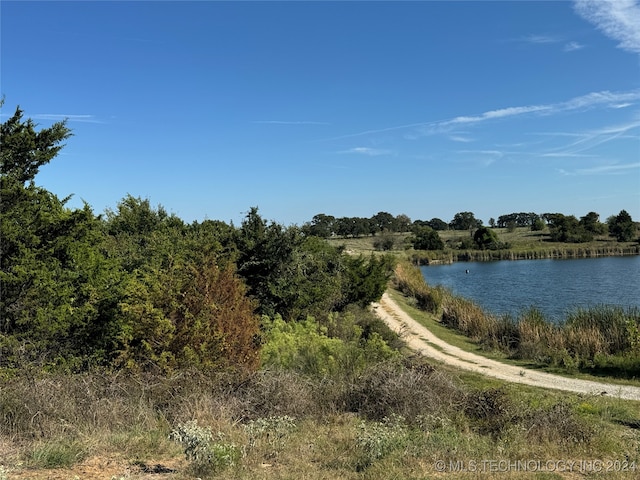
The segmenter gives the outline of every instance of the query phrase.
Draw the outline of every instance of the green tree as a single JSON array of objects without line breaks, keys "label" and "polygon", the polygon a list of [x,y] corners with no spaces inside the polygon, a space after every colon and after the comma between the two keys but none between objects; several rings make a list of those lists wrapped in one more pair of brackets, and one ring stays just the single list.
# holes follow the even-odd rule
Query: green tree
[{"label": "green tree", "polygon": [[334,232],[336,218],[332,216],[323,214],[318,214],[313,217],[311,222],[303,227],[303,231],[307,234],[317,236],[323,238],[327,238],[331,236]]},{"label": "green tree", "polygon": [[501,247],[498,237],[495,231],[489,228],[485,227],[480,227],[474,234],[474,241],[478,248],[483,249],[488,249],[493,250],[497,249]]},{"label": "green tree", "polygon": [[550,214],[548,217],[551,241],[574,243],[588,242],[593,240],[593,234],[587,231],[575,216],[567,216],[560,214]]},{"label": "green tree", "polygon": [[621,210],[619,214],[608,219],[608,223],[610,235],[614,236],[619,242],[626,242],[633,241],[637,235],[637,230],[632,218],[626,210]]},{"label": "green tree", "polygon": [[444,221],[438,218],[433,218],[428,222],[428,226],[432,228],[437,231],[444,231],[449,229],[449,225]]},{"label": "green tree", "polygon": [[477,220],[472,212],[460,212],[455,214],[453,219],[449,225],[451,229],[456,230],[469,230],[479,228],[482,224],[481,220]]},{"label": "green tree", "polygon": [[444,248],[444,243],[436,231],[430,227],[425,226],[414,228],[414,235],[410,238],[414,249],[419,250],[440,250]]},{"label": "green tree", "polygon": [[[4,181],[12,180],[22,184],[33,181],[41,166],[50,162],[59,152],[63,146],[62,142],[73,134],[67,127],[65,121],[54,123],[51,127],[36,131],[37,125],[31,119],[23,120],[23,112],[18,106],[13,116],[0,125],[0,138],[2,148],[0,150],[0,173]],[[7,199],[3,198],[3,209],[7,206]],[[1,100],[0,107],[5,102]]]},{"label": "green tree", "polygon": [[354,257],[345,257],[346,271],[346,280],[343,284],[343,299],[339,309],[342,309],[351,304],[356,304],[362,307],[368,306],[371,302],[378,301],[386,289],[388,281],[392,272],[393,262],[390,257],[377,257],[372,254],[368,260],[362,256]]},{"label": "green tree", "polygon": [[390,213],[386,212],[379,212],[370,219],[371,230],[374,235],[377,233],[386,231],[389,232],[395,231],[395,223],[396,219]]},{"label": "green tree", "polygon": [[412,223],[410,218],[405,214],[400,214],[395,218],[394,225],[394,231],[399,232],[406,232],[410,231],[411,225]]},{"label": "green tree", "polygon": [[82,209],[72,210],[65,206],[68,199],[61,199],[33,183],[39,167],[49,162],[60,150],[62,141],[72,135],[62,121],[38,132],[31,120],[22,121],[22,111],[18,108],[13,116],[0,126],[0,170],[2,206],[0,213],[0,231],[2,239],[0,246],[0,332],[11,336],[23,345],[23,349],[38,356],[44,362],[73,361],[75,366],[82,362],[101,363],[108,361],[115,348],[118,326],[117,308],[123,275],[117,263],[103,255],[104,238],[98,220],[87,205]]},{"label": "green tree", "polygon": [[544,221],[542,218],[538,217],[539,218],[536,218],[531,226],[531,230],[534,231],[540,231],[544,230],[545,226],[546,226]]},{"label": "green tree", "polygon": [[595,235],[601,235],[606,233],[607,229],[606,225],[599,221],[599,215],[595,212],[590,212],[585,216],[581,217],[579,223],[586,231],[591,233]]}]

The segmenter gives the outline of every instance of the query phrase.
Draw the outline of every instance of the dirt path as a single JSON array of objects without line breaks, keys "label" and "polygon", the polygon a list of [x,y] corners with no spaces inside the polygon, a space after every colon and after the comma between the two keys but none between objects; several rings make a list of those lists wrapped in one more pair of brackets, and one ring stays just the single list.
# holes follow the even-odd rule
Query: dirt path
[{"label": "dirt path", "polygon": [[534,370],[509,365],[480,356],[451,345],[438,338],[428,329],[413,319],[405,312],[385,293],[379,303],[374,304],[374,310],[378,315],[393,331],[397,332],[411,349],[433,359],[448,365],[493,377],[510,382],[530,385],[545,388],[588,394],[607,395],[613,397],[640,401],[640,387],[617,385],[564,377]]}]

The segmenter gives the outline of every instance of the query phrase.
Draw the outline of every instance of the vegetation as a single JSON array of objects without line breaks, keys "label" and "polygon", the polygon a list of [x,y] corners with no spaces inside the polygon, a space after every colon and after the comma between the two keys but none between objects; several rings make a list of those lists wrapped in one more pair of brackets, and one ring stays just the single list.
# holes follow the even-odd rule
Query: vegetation
[{"label": "vegetation", "polygon": [[496,350],[510,358],[527,361],[531,365],[542,367],[556,367],[571,372],[581,371],[587,373],[632,379],[640,379],[640,309],[603,306],[575,310],[561,324],[550,321],[535,307],[522,312],[516,319],[510,316],[496,316],[489,314],[472,301],[456,295],[443,288],[434,289],[427,285],[418,268],[408,264],[400,264],[396,270],[395,281],[396,287],[415,301],[416,306],[438,316],[440,323],[469,337],[485,350]]},{"label": "vegetation", "polygon": [[[367,307],[386,290],[390,278],[423,308],[463,325],[470,325],[483,335],[483,326],[443,290],[429,288],[408,262],[393,270],[398,258],[376,252],[371,240],[387,237],[400,249],[413,226],[407,217],[379,213],[368,222],[342,221],[340,245],[321,238],[336,232],[330,216],[316,216],[311,225],[287,227],[266,221],[252,207],[239,227],[215,221],[187,223],[146,200],[128,195],[104,215],[96,215],[88,205],[78,210],[34,182],[38,168],[53,159],[71,133],[63,121],[41,131],[18,110],[2,125],[1,174],[0,419],[0,477],[39,479],[58,477],[50,469],[62,469],[64,478],[130,478],[162,473],[174,478],[421,478],[439,474],[437,460],[449,465],[486,459],[494,460],[567,458],[627,461],[626,470],[609,478],[635,478],[640,440],[635,423],[640,415],[638,404],[599,397],[583,397],[468,381],[406,353],[400,341]],[[579,315],[570,322],[574,337],[567,337],[566,344],[579,348],[573,360],[605,358],[616,362],[620,351],[636,352],[639,344],[637,314],[603,313],[597,320]],[[598,348],[575,341],[581,331],[600,332]],[[443,221],[419,225],[432,241],[439,239]],[[358,254],[345,242],[366,240],[370,251]],[[469,231],[449,231],[456,234],[474,241]],[[465,213],[458,220],[474,220]],[[617,328],[603,332],[614,321]]]}]

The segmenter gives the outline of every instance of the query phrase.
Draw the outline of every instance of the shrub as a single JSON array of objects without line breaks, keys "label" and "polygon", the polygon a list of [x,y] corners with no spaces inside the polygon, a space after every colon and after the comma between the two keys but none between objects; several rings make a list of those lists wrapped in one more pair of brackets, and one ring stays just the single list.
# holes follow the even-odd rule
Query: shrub
[{"label": "shrub", "polygon": [[213,434],[210,427],[200,427],[194,419],[184,424],[180,424],[170,433],[170,438],[183,445],[186,458],[191,462],[195,473],[205,474],[218,472],[237,463],[240,457],[240,451],[236,445],[222,442],[223,438],[223,434],[217,433],[218,441],[213,443]]},{"label": "shrub", "polygon": [[546,408],[541,408],[527,414],[523,422],[528,438],[537,442],[547,442],[551,444],[565,446],[578,443],[586,443],[590,442],[596,432],[595,427],[579,419],[573,411],[570,405],[564,402],[561,402]]},{"label": "shrub", "polygon": [[356,412],[368,419],[378,421],[395,414],[400,415],[409,422],[415,422],[425,412],[450,412],[456,409],[462,397],[461,388],[447,375],[423,364],[405,364],[395,361],[387,361],[371,366],[351,380],[343,393],[341,404],[345,410]]},{"label": "shrub", "polygon": [[385,235],[374,240],[373,244],[374,250],[384,251],[388,251],[393,249],[395,244],[395,240],[393,236],[389,235]]},{"label": "shrub", "polygon": [[359,459],[356,467],[359,470],[366,468],[376,461],[382,458],[393,451],[405,447],[408,439],[408,431],[404,423],[404,418],[397,415],[391,415],[390,417],[386,417],[380,422],[369,423],[365,422],[360,422],[356,436],[356,444],[359,451]]},{"label": "shrub", "polygon": [[294,371],[276,370],[259,370],[244,382],[234,395],[240,398],[240,402],[243,410],[237,413],[245,419],[252,419],[275,416],[285,416],[300,417],[317,412],[320,416],[324,405],[319,400],[315,390],[316,384],[305,375]]},{"label": "shrub", "polygon": [[283,416],[273,416],[266,418],[259,418],[244,425],[244,429],[249,438],[248,448],[268,448],[267,457],[275,457],[283,450],[285,442],[290,433],[296,429],[295,418],[287,415]]},{"label": "shrub", "polygon": [[465,399],[464,410],[466,415],[473,420],[480,433],[489,434],[495,437],[502,433],[505,428],[517,421],[517,410],[504,389],[496,388],[472,392],[466,395]]}]

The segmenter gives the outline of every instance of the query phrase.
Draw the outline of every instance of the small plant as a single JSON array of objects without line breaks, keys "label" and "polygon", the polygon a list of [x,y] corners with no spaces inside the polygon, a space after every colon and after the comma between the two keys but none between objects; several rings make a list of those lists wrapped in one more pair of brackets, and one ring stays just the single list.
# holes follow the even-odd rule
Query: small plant
[{"label": "small plant", "polygon": [[383,457],[395,450],[405,446],[408,436],[408,432],[404,422],[404,418],[397,415],[393,415],[385,418],[382,422],[369,423],[363,422],[360,423],[356,437],[356,444],[360,452],[361,457],[356,469],[362,470]]},{"label": "small plant", "polygon": [[218,431],[217,436],[218,442],[213,442],[214,436],[210,427],[200,427],[194,419],[184,424],[179,424],[177,428],[171,432],[170,438],[182,444],[184,448],[186,458],[193,463],[194,470],[199,473],[216,472],[235,465],[240,457],[240,452],[237,446],[231,443],[223,443],[223,434]]},{"label": "small plant", "polygon": [[70,467],[85,457],[86,452],[80,442],[63,440],[58,442],[50,441],[35,446],[29,455],[29,466],[36,468],[49,468]]},{"label": "small plant", "polygon": [[8,473],[11,470],[1,465],[0,466],[0,480],[8,480]]},{"label": "small plant", "polygon": [[282,450],[286,439],[292,431],[296,428],[295,419],[286,415],[284,416],[274,416],[266,418],[261,418],[251,421],[244,426],[245,431],[249,438],[249,448],[254,448],[261,444],[266,443],[270,450],[270,456],[275,456]]}]

